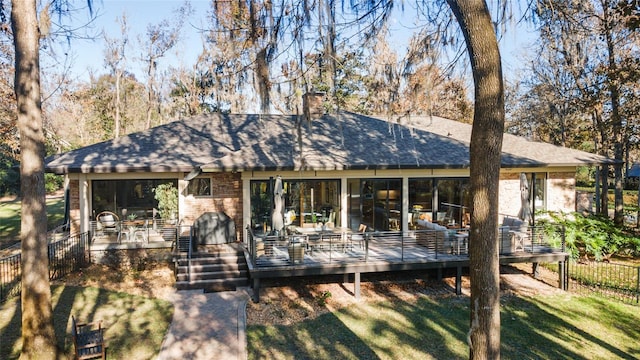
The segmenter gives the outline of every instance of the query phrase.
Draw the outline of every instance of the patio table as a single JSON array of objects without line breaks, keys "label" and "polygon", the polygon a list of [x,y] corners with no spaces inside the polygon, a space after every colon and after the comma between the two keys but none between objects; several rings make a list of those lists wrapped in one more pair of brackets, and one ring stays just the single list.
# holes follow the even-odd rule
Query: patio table
[{"label": "patio table", "polygon": [[468,240],[469,234],[466,232],[458,232],[454,234],[454,238],[456,247],[454,250],[456,250],[455,254],[460,256],[461,252],[461,246],[465,248],[464,249],[465,253],[468,253]]},{"label": "patio table", "polygon": [[143,242],[147,240],[146,228],[147,222],[146,220],[126,220],[121,223],[126,231],[124,233],[127,241],[138,241],[138,234]]}]

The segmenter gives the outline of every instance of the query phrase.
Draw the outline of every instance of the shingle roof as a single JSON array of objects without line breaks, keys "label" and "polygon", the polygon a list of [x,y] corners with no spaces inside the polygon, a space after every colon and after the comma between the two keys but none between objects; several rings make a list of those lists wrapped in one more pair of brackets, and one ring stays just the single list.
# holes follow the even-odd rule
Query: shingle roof
[{"label": "shingle roof", "polygon": [[[414,119],[406,124],[344,112],[325,116],[308,122],[300,117],[288,115],[236,115],[214,114],[197,116],[67,152],[47,159],[47,171],[58,173],[85,172],[187,172],[198,166],[208,171],[381,169],[438,168],[468,168],[471,126],[442,118]],[[610,162],[606,157],[541,143],[533,143],[521,138],[505,134],[502,167],[559,166],[594,164]]]},{"label": "shingle roof", "polygon": [[[552,166],[564,166],[614,164],[615,160],[596,154],[536,141],[531,141],[523,137],[505,133],[503,137],[502,154],[502,167],[529,167]],[[440,135],[450,137],[462,141],[468,145],[470,142],[472,125],[437,117],[414,116],[410,118],[401,119],[401,123]]]}]

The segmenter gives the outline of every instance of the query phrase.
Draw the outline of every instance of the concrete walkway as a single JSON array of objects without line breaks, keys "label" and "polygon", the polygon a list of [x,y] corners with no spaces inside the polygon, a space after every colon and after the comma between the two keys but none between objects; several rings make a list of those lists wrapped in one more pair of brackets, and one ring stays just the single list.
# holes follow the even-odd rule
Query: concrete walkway
[{"label": "concrete walkway", "polygon": [[240,289],[232,292],[205,293],[201,290],[177,291],[172,295],[172,300],[175,310],[168,334],[164,340],[158,359],[160,360],[179,359],[246,359],[246,338],[245,334],[246,318],[246,304],[249,298],[248,290]]}]

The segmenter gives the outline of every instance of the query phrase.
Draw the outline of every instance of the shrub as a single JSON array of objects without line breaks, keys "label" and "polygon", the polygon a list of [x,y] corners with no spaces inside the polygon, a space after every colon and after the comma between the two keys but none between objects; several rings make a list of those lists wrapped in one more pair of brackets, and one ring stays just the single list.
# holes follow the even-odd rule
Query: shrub
[{"label": "shrub", "polygon": [[158,208],[160,215],[162,219],[169,219],[173,216],[177,215],[178,205],[178,193],[177,189],[171,183],[159,184],[155,189],[153,189],[155,199],[158,201]]},{"label": "shrub", "polygon": [[326,305],[328,301],[332,296],[332,295],[330,291],[323,291],[320,295],[316,300],[317,300],[318,305],[322,306]]},{"label": "shrub", "polygon": [[[632,234],[628,229],[617,227],[612,220],[607,217],[597,215],[585,216],[579,213],[566,214],[562,213],[552,213],[548,213],[550,220],[540,220],[541,225],[550,224],[559,224],[564,226],[565,232],[565,238],[567,250],[574,259],[581,257],[593,258],[598,261],[607,260],[613,255],[618,255],[627,254],[636,255],[640,253],[640,239]],[[549,225],[547,229],[552,228]]]},{"label": "shrub", "polygon": [[62,188],[64,183],[64,177],[59,175],[57,175],[50,173],[45,173],[45,189],[46,193],[52,193]]},{"label": "shrub", "polygon": [[18,162],[0,152],[0,196],[12,194],[18,194],[20,189],[20,180]]}]

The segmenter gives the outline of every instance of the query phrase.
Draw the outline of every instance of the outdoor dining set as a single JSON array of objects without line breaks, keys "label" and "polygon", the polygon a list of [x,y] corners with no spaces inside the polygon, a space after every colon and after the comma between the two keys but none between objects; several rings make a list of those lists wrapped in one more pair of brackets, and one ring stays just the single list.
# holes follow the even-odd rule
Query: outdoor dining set
[{"label": "outdoor dining set", "polygon": [[[306,255],[314,256],[336,256],[340,254],[345,254],[349,251],[364,249],[365,232],[366,228],[361,228],[361,231],[355,232],[347,228],[293,228],[285,234],[275,234],[258,237],[253,236],[252,230],[250,235],[256,242],[256,256],[274,259],[282,255],[287,256],[290,262],[294,264],[302,263]],[[287,253],[278,253],[286,249]]]},{"label": "outdoor dining set", "polygon": [[103,211],[97,215],[92,223],[92,229],[95,241],[125,243],[146,243],[157,240],[164,241],[164,233],[168,230],[175,232],[175,227],[167,227],[163,220],[152,218],[139,218],[131,216],[122,221],[116,213],[109,211]]}]

